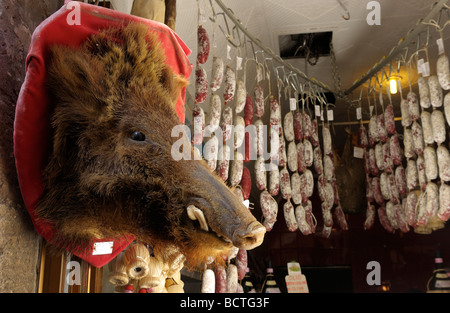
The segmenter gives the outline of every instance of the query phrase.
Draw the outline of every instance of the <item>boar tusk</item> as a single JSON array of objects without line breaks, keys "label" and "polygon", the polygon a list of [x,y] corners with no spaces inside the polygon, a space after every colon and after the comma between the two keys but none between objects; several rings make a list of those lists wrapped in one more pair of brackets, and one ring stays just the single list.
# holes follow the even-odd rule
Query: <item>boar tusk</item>
[{"label": "boar tusk", "polygon": [[203,212],[199,209],[192,205],[190,205],[187,207],[187,211],[188,217],[192,220],[198,220],[200,224],[200,228],[205,231],[207,231],[209,230],[208,225],[204,216]]}]

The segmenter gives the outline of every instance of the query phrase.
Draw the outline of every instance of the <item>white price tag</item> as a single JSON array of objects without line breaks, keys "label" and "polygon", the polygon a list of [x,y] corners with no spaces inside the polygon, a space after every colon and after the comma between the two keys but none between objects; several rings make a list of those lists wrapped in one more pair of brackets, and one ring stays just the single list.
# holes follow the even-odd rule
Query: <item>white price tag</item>
[{"label": "white price tag", "polygon": [[109,241],[107,242],[95,242],[93,246],[93,250],[92,255],[104,255],[111,254],[113,250],[114,241]]},{"label": "white price tag", "polygon": [[322,110],[320,113],[320,117],[321,121],[324,121],[324,115]]},{"label": "white price tag", "polygon": [[249,200],[247,199],[248,200],[244,200],[243,203],[246,207],[247,208],[249,208],[250,204]]},{"label": "white price tag", "polygon": [[354,157],[359,159],[363,159],[364,153],[364,149],[360,147],[354,147],[354,155],[353,155]]},{"label": "white price tag", "polygon": [[316,117],[321,116],[321,109],[320,105],[315,105],[315,115]]},{"label": "white price tag", "polygon": [[327,120],[329,121],[333,121],[334,119],[334,115],[333,110],[328,110],[327,115]]},{"label": "white price tag", "polygon": [[423,62],[422,69],[422,75],[425,77],[429,77],[430,75],[430,67],[429,62],[425,62],[424,64]]},{"label": "white price tag", "polygon": [[238,56],[236,58],[236,68],[237,70],[241,70],[242,68],[242,64],[243,58]]},{"label": "white price tag", "polygon": [[374,107],[372,104],[369,108],[370,112],[370,116],[374,115],[373,114]]},{"label": "white price tag", "polygon": [[419,59],[417,62],[417,68],[418,74],[422,74],[423,65],[424,63],[424,59]]},{"label": "white price tag", "polygon": [[362,111],[360,107],[357,107],[356,110],[356,116],[357,120],[361,120],[362,118]]},{"label": "white price tag", "polygon": [[290,109],[291,111],[295,111],[297,106],[297,102],[295,98],[290,98],[289,101]]},{"label": "white price tag", "polygon": [[227,59],[231,60],[231,46],[229,45],[227,45]]},{"label": "white price tag", "polygon": [[440,38],[435,42],[437,42],[438,50],[439,51],[438,54],[441,55],[445,53],[443,40],[444,39]]},{"label": "white price tag", "polygon": [[257,82],[261,82],[263,78],[262,70],[262,66],[258,65],[256,70],[257,72]]}]

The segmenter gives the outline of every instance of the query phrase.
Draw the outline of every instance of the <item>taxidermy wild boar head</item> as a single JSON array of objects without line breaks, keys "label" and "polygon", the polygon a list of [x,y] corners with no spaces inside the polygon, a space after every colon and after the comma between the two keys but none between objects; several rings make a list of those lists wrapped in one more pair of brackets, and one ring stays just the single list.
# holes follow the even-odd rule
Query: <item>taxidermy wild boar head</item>
[{"label": "taxidermy wild boar head", "polygon": [[265,229],[224,183],[208,169],[205,161],[184,160],[176,161],[171,157],[171,146],[178,139],[171,137],[171,130],[180,123],[174,107],[181,89],[187,85],[186,79],[175,75],[166,63],[164,53],[155,37],[148,34],[145,26],[131,24],[121,29],[110,29],[92,37],[79,49],[57,46],[53,47],[48,73],[48,88],[54,110],[52,124],[54,131],[53,152],[44,173],[45,190],[37,209],[38,217],[54,224],[58,232],[58,245],[80,245],[91,240],[132,234],[139,240],[153,246],[156,251],[163,251],[165,247],[175,245],[186,257],[187,264],[200,263],[210,256],[219,257],[233,246],[251,250],[262,243]]}]

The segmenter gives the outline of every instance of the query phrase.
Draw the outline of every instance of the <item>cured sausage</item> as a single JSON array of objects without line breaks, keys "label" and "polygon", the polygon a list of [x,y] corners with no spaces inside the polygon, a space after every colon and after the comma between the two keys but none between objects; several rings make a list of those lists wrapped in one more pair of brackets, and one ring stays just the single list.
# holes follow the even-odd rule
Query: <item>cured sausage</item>
[{"label": "cured sausage", "polygon": [[237,114],[243,111],[246,103],[246,97],[247,95],[245,83],[241,80],[238,80],[236,84],[235,99],[236,97],[235,106],[235,111]]},{"label": "cured sausage", "polygon": [[384,200],[390,200],[391,198],[391,193],[390,186],[388,180],[388,175],[386,172],[382,172],[380,175],[380,189]]},{"label": "cured sausage", "polygon": [[401,204],[398,204],[394,205],[394,211],[397,224],[401,232],[406,233],[409,231],[409,227],[402,207]]},{"label": "cured sausage", "polygon": [[282,131],[281,116],[281,109],[278,100],[275,98],[271,98],[270,103],[270,109],[271,107],[270,116],[270,125],[272,128],[275,127],[277,128],[277,135],[280,135]]},{"label": "cured sausage", "polygon": [[231,67],[227,66],[226,65],[225,73],[225,77],[224,96],[223,94],[225,105],[229,102],[233,100],[234,98],[236,87],[236,76],[234,71]]},{"label": "cured sausage", "polygon": [[441,54],[438,58],[436,64],[437,74],[439,82],[440,85],[443,90],[449,90],[450,88],[450,75],[449,62],[448,58],[445,54]]},{"label": "cured sausage", "polygon": [[227,274],[226,293],[236,293],[239,284],[238,279],[238,273],[236,265],[232,264],[228,264],[226,272]]},{"label": "cured sausage", "polygon": [[409,226],[416,227],[416,210],[418,198],[417,197],[417,193],[413,191],[409,192],[405,200],[404,199],[405,205],[404,207],[406,220]]},{"label": "cured sausage", "polygon": [[303,203],[306,203],[311,196],[312,196],[314,189],[314,180],[313,175],[311,171],[307,169],[300,177],[300,189]]},{"label": "cured sausage", "polygon": [[423,133],[423,139],[425,144],[430,144],[434,143],[433,130],[433,128],[431,120],[431,113],[427,111],[423,110],[421,114],[421,121]]},{"label": "cured sausage", "polygon": [[257,119],[254,124],[256,131],[256,142],[257,152],[257,156],[259,156],[263,155],[264,151],[265,144],[264,137],[265,139],[264,131],[265,127],[261,119]]},{"label": "cured sausage", "polygon": [[215,276],[215,292],[218,293],[226,293],[227,281],[227,274],[226,269],[225,267],[221,265],[217,265],[214,270]]},{"label": "cured sausage", "polygon": [[396,205],[400,203],[400,195],[397,186],[395,176],[394,174],[389,174],[388,177],[388,183],[390,194],[390,199],[393,204]]},{"label": "cured sausage", "polygon": [[298,171],[302,173],[306,170],[306,166],[304,158],[304,147],[303,142],[300,142],[296,145],[297,149],[297,161]]},{"label": "cured sausage", "polygon": [[330,156],[329,155],[325,155],[323,159],[324,167],[324,176],[327,182],[328,181],[332,181],[335,176],[335,170],[333,162]]},{"label": "cured sausage", "polygon": [[404,197],[406,197],[408,193],[408,189],[406,183],[406,173],[404,168],[402,165],[398,165],[395,170],[395,180],[399,195],[403,198]]},{"label": "cured sausage", "polygon": [[303,143],[304,151],[304,162],[306,167],[311,167],[313,164],[313,147],[311,143],[308,139],[304,139]]},{"label": "cured sausage", "polygon": [[384,143],[386,140],[388,136],[385,124],[384,114],[379,114],[377,118],[377,132],[379,140]]},{"label": "cured sausage", "polygon": [[312,211],[312,203],[309,199],[307,202],[303,204],[304,209],[305,211],[305,215],[306,221],[310,227],[311,233],[313,233],[315,232],[316,224],[315,218]]},{"label": "cured sausage", "polygon": [[264,158],[260,155],[255,162],[254,168],[255,170],[255,175],[256,185],[259,190],[265,190],[267,185],[267,181]]},{"label": "cured sausage", "polygon": [[201,291],[201,293],[215,293],[215,280],[216,282],[214,271],[210,269],[206,269],[203,273]]},{"label": "cured sausage", "polygon": [[394,134],[396,132],[394,116],[394,109],[393,105],[389,105],[385,108],[384,117],[385,125],[387,133],[390,135]]},{"label": "cured sausage", "polygon": [[426,213],[427,199],[426,193],[422,192],[419,196],[418,198],[418,202],[416,212],[416,225],[419,226],[425,226],[427,223],[429,218]]},{"label": "cured sausage", "polygon": [[312,122],[312,131],[311,135],[310,140],[313,146],[315,147],[319,146],[319,136],[318,123],[316,119],[313,119]]},{"label": "cured sausage", "polygon": [[420,114],[419,101],[417,95],[417,94],[412,91],[410,91],[407,96],[408,108],[409,106],[409,112],[410,118],[412,122],[416,121],[420,118]]},{"label": "cured sausage", "polygon": [[426,204],[426,213],[427,217],[429,217],[433,216],[438,212],[439,208],[439,188],[436,183],[430,182],[427,184],[426,191],[426,199],[427,197]]},{"label": "cured sausage", "polygon": [[234,158],[231,166],[229,184],[233,187],[239,184],[241,180],[243,171],[243,156],[241,152],[235,151],[234,154]]},{"label": "cured sausage", "polygon": [[406,99],[402,98],[400,107],[401,109],[401,114],[402,120],[401,122],[403,127],[408,127],[410,126],[412,121],[411,121],[409,109],[408,102]]},{"label": "cured sausage", "polygon": [[241,181],[239,185],[241,186],[244,200],[246,200],[249,198],[251,191],[252,182],[251,179],[251,175],[249,169],[246,167],[243,168],[243,169]]},{"label": "cured sausage", "polygon": [[279,136],[279,142],[280,140],[279,149],[279,163],[278,165],[282,167],[286,165],[287,159],[286,148],[286,144],[283,136]]},{"label": "cured sausage", "polygon": [[243,117],[238,115],[235,118],[233,133],[234,133],[234,148],[238,148],[239,147],[243,144],[245,137],[245,122]]},{"label": "cured sausage", "polygon": [[221,156],[218,158],[217,167],[217,171],[219,176],[224,182],[228,179],[229,171],[229,164],[231,157],[231,150],[229,146],[227,145],[222,145],[222,146],[219,150],[218,156]]},{"label": "cured sausage", "polygon": [[447,221],[450,217],[450,186],[443,183],[439,188],[439,209],[437,214],[438,218],[442,220],[443,221]]},{"label": "cured sausage", "polygon": [[311,117],[305,112],[303,112],[302,117],[303,136],[303,138],[309,139],[312,135],[313,131],[312,128],[312,124]]},{"label": "cured sausage", "polygon": [[392,159],[392,163],[395,165],[401,165],[403,160],[401,147],[400,146],[400,142],[398,136],[399,135],[395,133],[390,137],[389,142],[389,146],[390,156]]},{"label": "cured sausage", "polygon": [[384,171],[385,169],[384,152],[383,148],[383,144],[380,142],[375,145],[375,159],[377,167],[380,171]]},{"label": "cured sausage", "polygon": [[303,139],[303,135],[302,116],[300,112],[301,111],[296,111],[294,114],[294,126],[295,140],[300,141],[304,140]]},{"label": "cured sausage", "polygon": [[298,157],[297,146],[294,141],[290,141],[292,142],[289,142],[287,152],[287,163],[290,171],[295,172],[298,170]]},{"label": "cured sausage", "polygon": [[217,166],[218,152],[219,147],[218,146],[218,139],[215,135],[209,139],[205,145],[204,150],[204,157],[207,162],[208,166],[212,172],[215,170]]},{"label": "cured sausage", "polygon": [[420,100],[420,106],[425,109],[430,107],[431,105],[430,92],[429,88],[428,79],[422,76],[421,75],[418,79],[419,96]]},{"label": "cured sausage", "polygon": [[278,205],[275,199],[270,195],[268,191],[265,190],[261,192],[260,197],[260,203],[261,209],[264,219],[263,224],[266,228],[267,231],[270,231],[272,228],[277,219],[278,207]]},{"label": "cured sausage", "polygon": [[366,198],[369,203],[373,202],[374,200],[374,196],[372,184],[372,178],[368,175],[366,175],[366,182],[365,180],[366,186]]},{"label": "cured sausage", "polygon": [[209,126],[211,131],[214,131],[219,127],[221,115],[221,100],[219,96],[220,95],[214,94],[210,97],[209,116],[209,123],[208,128]]},{"label": "cured sausage", "polygon": [[221,87],[223,81],[224,71],[224,63],[222,58],[217,56],[213,57],[212,67],[211,82],[210,87],[213,92],[217,90]]},{"label": "cured sausage", "polygon": [[390,149],[390,139],[388,139],[383,145],[383,155],[384,171],[385,171],[390,174],[391,172],[392,174],[394,166],[393,162],[393,159],[391,158]]},{"label": "cured sausage", "polygon": [[405,171],[406,179],[406,184],[409,191],[414,190],[418,185],[418,174],[416,161],[412,159],[411,159],[407,161],[407,166]]},{"label": "cured sausage", "polygon": [[248,126],[252,124],[253,123],[254,107],[253,101],[251,97],[248,95],[247,94],[244,110],[244,114],[245,126]]},{"label": "cured sausage", "polygon": [[294,172],[291,176],[292,199],[292,200],[295,205],[298,205],[302,203],[301,181],[301,177],[299,173],[298,172]]},{"label": "cured sausage", "polygon": [[376,214],[376,210],[375,205],[368,203],[366,213],[366,218],[364,222],[364,230],[368,230],[372,228],[374,224]]},{"label": "cured sausage", "polygon": [[284,199],[287,199],[292,197],[292,192],[290,180],[290,176],[288,170],[285,168],[283,168],[280,172],[280,190],[282,195]]},{"label": "cured sausage", "polygon": [[233,126],[233,112],[231,107],[227,106],[228,107],[225,107],[223,111],[221,123],[220,125],[222,129],[222,133],[223,135],[224,141],[228,141],[231,137]]},{"label": "cured sausage", "polygon": [[345,231],[346,230],[348,230],[348,225],[346,220],[345,215],[340,205],[337,205],[335,209],[335,213],[336,219],[338,223],[340,228]]},{"label": "cured sausage", "polygon": [[443,113],[439,110],[434,110],[431,115],[431,122],[433,135],[434,143],[435,141],[438,145],[446,141],[446,134],[445,119]]},{"label": "cured sausage", "polygon": [[427,179],[426,175],[425,166],[424,156],[422,155],[417,158],[416,163],[417,167],[417,171],[419,186],[421,190],[425,190],[425,188],[427,184]]},{"label": "cured sausage", "polygon": [[206,29],[200,25],[198,26],[197,37],[198,46],[197,57],[197,62],[201,64],[207,63],[206,62],[209,56],[210,47],[210,43],[208,35]]},{"label": "cured sausage", "polygon": [[424,148],[424,143],[422,127],[420,125],[416,120],[412,125],[411,128],[413,140],[414,151],[418,156],[422,155]]},{"label": "cured sausage", "polygon": [[205,115],[203,109],[197,104],[195,104],[193,111],[193,125],[194,123],[193,129],[194,127],[193,141],[194,145],[201,145],[203,141],[205,130]]},{"label": "cured sausage", "polygon": [[394,229],[391,225],[387,216],[387,213],[385,208],[383,207],[379,207],[378,210],[377,210],[380,223],[385,230],[391,233],[394,233]]},{"label": "cured sausage", "polygon": [[438,176],[438,169],[437,158],[435,149],[431,146],[427,146],[424,151],[423,158],[424,158],[425,166],[425,172],[427,181],[435,180]]},{"label": "cured sausage", "polygon": [[260,119],[264,114],[264,91],[261,85],[257,84],[254,91],[254,100],[255,108],[254,112],[255,116],[259,117]]},{"label": "cured sausage", "polygon": [[206,99],[208,91],[208,82],[207,75],[205,70],[202,66],[198,65],[197,65],[195,73],[196,80],[195,81],[195,99],[196,103],[203,103]]},{"label": "cured sausage", "polygon": [[367,132],[367,130],[364,125],[361,124],[358,131],[359,143],[362,148],[367,148],[369,145],[368,137]]},{"label": "cured sausage", "polygon": [[444,98],[444,112],[447,123],[450,127],[450,93],[447,93]]},{"label": "cured sausage", "polygon": [[376,142],[380,141],[379,140],[379,138],[377,128],[377,117],[376,115],[372,115],[369,121],[368,128],[368,134],[369,144],[370,146],[374,146]]},{"label": "cured sausage", "polygon": [[297,230],[298,228],[297,219],[296,221],[295,211],[290,199],[287,199],[287,201],[283,206],[283,211],[285,219],[286,225],[289,231],[293,232]]},{"label": "cured sausage", "polygon": [[443,92],[438,79],[437,75],[433,75],[428,78],[430,97],[430,99],[431,105],[435,108],[441,107],[443,102]]},{"label": "cured sausage", "polygon": [[298,228],[303,235],[308,235],[312,233],[312,231],[309,225],[306,220],[306,214],[305,209],[302,205],[298,205],[295,209],[295,214],[298,226]]},{"label": "cured sausage", "polygon": [[323,174],[323,170],[322,155],[320,146],[318,146],[314,148],[313,155],[313,161],[315,170],[318,175]]},{"label": "cured sausage", "polygon": [[326,126],[325,125],[322,129],[323,145],[323,149],[324,155],[330,155],[332,152],[332,143],[331,134],[329,128]]},{"label": "cured sausage", "polygon": [[323,187],[323,194],[324,200],[322,203],[322,208],[324,208],[330,211],[334,204],[334,190],[332,185],[330,182],[326,182],[324,186]]},{"label": "cured sausage", "polygon": [[273,164],[271,164],[271,170],[269,173],[269,193],[273,196],[274,196],[278,195],[279,191],[280,175],[279,168]]},{"label": "cured sausage", "polygon": [[236,264],[238,272],[238,279],[241,281],[244,277],[246,273],[246,270],[248,266],[248,257],[247,250],[243,249],[239,249],[238,253],[235,260],[236,260],[235,264]]},{"label": "cured sausage", "polygon": [[378,168],[376,160],[375,150],[374,148],[370,148],[368,152],[368,156],[370,168],[370,173],[374,176],[378,176],[380,172],[379,168]]},{"label": "cured sausage", "polygon": [[294,140],[295,138],[294,127],[293,114],[291,111],[287,113],[284,118],[284,134],[287,141],[290,142]]},{"label": "cured sausage", "polygon": [[390,201],[389,200],[386,204],[385,211],[386,209],[386,215],[388,220],[390,224],[394,230],[399,228],[399,226],[397,222],[395,211],[395,207],[393,203]]},{"label": "cured sausage", "polygon": [[381,191],[380,182],[380,177],[373,177],[372,180],[372,186],[375,202],[379,205],[384,205],[384,199]]},{"label": "cured sausage", "polygon": [[411,129],[405,127],[403,137],[404,150],[404,154],[407,159],[411,158],[415,156],[414,148],[413,137]]},{"label": "cured sausage", "polygon": [[437,160],[439,172],[439,175],[440,179],[446,182],[450,181],[450,154],[447,148],[443,145],[439,145],[436,150]]}]

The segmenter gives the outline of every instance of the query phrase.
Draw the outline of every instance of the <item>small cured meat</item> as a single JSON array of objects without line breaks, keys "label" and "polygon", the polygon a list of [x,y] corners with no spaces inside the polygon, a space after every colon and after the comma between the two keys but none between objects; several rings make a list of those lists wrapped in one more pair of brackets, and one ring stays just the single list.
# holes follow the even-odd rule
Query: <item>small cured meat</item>
[{"label": "small cured meat", "polygon": [[245,145],[244,163],[247,163],[256,158],[256,157],[253,144],[253,140],[254,136],[250,136],[250,132],[245,132],[245,141],[244,145]]},{"label": "small cured meat", "polygon": [[323,159],[324,167],[324,176],[327,182],[328,180],[329,182],[333,180],[335,176],[335,169],[334,164],[330,156],[329,155],[325,155]]},{"label": "small cured meat", "polygon": [[303,204],[303,205],[305,212],[305,217],[311,231],[311,233],[314,233],[315,231],[316,225],[316,221],[312,211],[312,203],[309,199],[307,202]]},{"label": "small cured meat", "polygon": [[396,212],[395,205],[390,201],[386,203],[386,207],[385,208],[387,217],[390,224],[394,230],[399,228],[399,224],[398,226],[395,210]]},{"label": "small cured meat", "polygon": [[430,93],[428,81],[428,78],[420,76],[418,79],[419,96],[420,102],[420,106],[425,109],[430,107],[431,105]]},{"label": "small cured meat", "polygon": [[219,95],[214,94],[210,97],[209,116],[209,123],[208,127],[210,127],[210,132],[214,131],[219,127],[221,115],[221,100],[219,96]]},{"label": "small cured meat", "polygon": [[243,111],[246,103],[246,95],[247,97],[246,87],[244,81],[240,80],[238,80],[236,84],[235,99],[235,111],[237,114]]},{"label": "small cured meat", "polygon": [[406,184],[409,191],[414,190],[417,186],[418,188],[418,174],[416,161],[413,159],[411,159],[407,161],[407,166],[405,171],[406,179]]},{"label": "small cured meat", "polygon": [[404,154],[407,159],[412,158],[415,156],[414,148],[413,137],[411,129],[405,127],[403,137],[404,150]]},{"label": "small cured meat", "polygon": [[437,160],[439,172],[439,178],[444,181],[446,182],[450,181],[450,154],[447,148],[443,145],[439,145],[436,150]]},{"label": "small cured meat", "polygon": [[255,175],[256,185],[259,190],[265,190],[267,186],[267,180],[264,157],[260,156],[259,156],[255,162],[254,168],[255,172]]},{"label": "small cured meat", "polygon": [[419,101],[417,94],[412,91],[410,91],[407,95],[407,99],[409,110],[410,118],[412,122],[416,121],[420,118],[420,114]]},{"label": "small cured meat", "polygon": [[235,151],[234,154],[234,158],[231,165],[229,181],[231,187],[232,186],[233,187],[239,184],[241,180],[243,171],[243,156],[241,152]]},{"label": "small cured meat", "polygon": [[265,137],[265,130],[264,132],[265,127],[261,119],[257,119],[254,124],[256,132],[256,142],[257,152],[257,156],[259,156],[263,155],[264,151],[265,143],[264,139]]},{"label": "small cured meat", "polygon": [[446,134],[445,119],[443,113],[439,110],[434,110],[431,115],[431,122],[433,135],[434,143],[435,141],[438,145],[446,141]]},{"label": "small cured meat", "polygon": [[380,188],[383,199],[388,201],[389,200],[391,199],[391,192],[389,183],[388,179],[388,175],[386,172],[382,172],[380,175]]},{"label": "small cured meat", "polygon": [[283,206],[283,211],[285,219],[286,225],[289,231],[293,232],[297,230],[298,229],[298,225],[295,214],[295,210],[289,198],[287,201]]},{"label": "small cured meat", "polygon": [[292,197],[292,192],[290,180],[290,176],[288,170],[285,168],[283,168],[280,172],[280,190],[282,195],[284,199],[287,199]]},{"label": "small cured meat", "polygon": [[205,70],[202,66],[198,65],[197,65],[195,73],[196,80],[195,81],[195,99],[196,103],[203,103],[206,99],[208,91],[208,82],[207,75]]},{"label": "small cured meat", "polygon": [[402,120],[401,122],[403,127],[408,127],[410,126],[412,121],[411,120],[409,110],[408,102],[406,99],[402,98],[400,107],[401,109],[401,114]]},{"label": "small cured meat", "polygon": [[286,143],[283,136],[279,136],[279,164],[277,164],[281,167],[285,166],[287,163],[287,162]]},{"label": "small cured meat", "polygon": [[254,107],[253,101],[251,97],[248,94],[246,97],[246,101],[244,109],[244,114],[245,126],[248,126],[252,124],[253,123]]},{"label": "small cured meat", "polygon": [[366,175],[366,181],[365,179],[366,187],[366,198],[369,203],[373,202],[374,200],[374,196],[372,184],[372,178],[368,175]]},{"label": "small cured meat", "polygon": [[307,202],[309,198],[313,195],[314,187],[314,180],[313,175],[311,171],[307,169],[300,177],[300,188],[301,192],[302,200],[303,203]]},{"label": "small cured meat", "polygon": [[416,212],[416,225],[419,226],[424,226],[427,224],[429,217],[426,213],[427,199],[426,193],[422,192],[419,196],[418,198],[418,202]]},{"label": "small cured meat", "polygon": [[264,91],[261,85],[257,84],[254,91],[254,102],[255,108],[254,112],[255,116],[261,118],[264,114]]},{"label": "small cured meat", "polygon": [[431,120],[431,113],[427,111],[423,110],[421,114],[421,121],[423,133],[423,139],[425,144],[430,144],[434,143],[433,130],[433,128]]},{"label": "small cured meat", "polygon": [[270,125],[273,130],[275,126],[276,128],[277,136],[278,136],[282,133],[281,114],[281,110],[280,105],[277,99],[275,98],[271,98],[270,101],[270,109],[271,107],[270,114]]},{"label": "small cured meat", "polygon": [[404,168],[402,165],[398,165],[395,170],[395,180],[398,191],[399,194],[401,198],[406,197],[408,193],[408,189],[406,183],[406,173]]},{"label": "small cured meat", "polygon": [[398,134],[395,133],[390,137],[389,142],[389,146],[390,156],[394,165],[401,165],[403,160],[403,154],[400,145]]},{"label": "small cured meat", "polygon": [[425,168],[425,162],[423,154],[422,156],[417,157],[416,163],[417,167],[417,171],[419,186],[421,190],[425,190],[425,188],[427,184],[427,180]]},{"label": "small cured meat", "polygon": [[322,128],[323,146],[323,151],[324,155],[330,155],[332,152],[332,142],[330,130],[327,126],[325,126]]},{"label": "small cured meat", "polygon": [[197,62],[201,64],[207,63],[206,62],[209,56],[210,47],[210,43],[208,35],[206,29],[204,28],[200,25],[198,28],[197,35],[198,48],[197,55]]},{"label": "small cured meat", "polygon": [[433,216],[438,212],[439,208],[439,188],[436,183],[431,182],[427,184],[426,191],[426,199],[427,197],[426,204],[426,215],[429,217]]},{"label": "small cured meat", "polygon": [[423,154],[424,147],[424,143],[422,127],[420,125],[416,120],[412,125],[411,128],[413,140],[414,152],[419,156]]},{"label": "small cured meat", "polygon": [[291,176],[292,199],[292,200],[295,205],[298,205],[302,203],[301,178],[300,174],[298,172],[294,172]]},{"label": "small cured meat", "polygon": [[323,208],[325,208],[330,211],[334,204],[334,190],[332,185],[330,182],[326,182],[324,186],[323,187],[323,193],[324,201],[322,202]]},{"label": "small cured meat", "polygon": [[369,153],[369,149],[368,151],[367,149],[363,151],[363,160],[364,170],[366,174],[370,174],[370,170]]},{"label": "small cured meat", "polygon": [[393,204],[396,205],[400,203],[400,195],[397,186],[394,174],[389,174],[388,177],[388,184],[390,192],[390,199]]},{"label": "small cured meat", "polygon": [[215,293],[216,289],[215,288],[215,276],[214,271],[210,269],[206,269],[203,273],[202,280],[201,293]]},{"label": "small cured meat", "polygon": [[424,158],[425,166],[425,170],[426,178],[428,182],[437,178],[438,176],[438,166],[437,161],[436,150],[431,146],[427,146],[424,151],[423,158]]},{"label": "small cured meat", "polygon": [[346,230],[348,230],[348,225],[346,220],[345,215],[340,205],[337,205],[335,209],[335,213],[336,219],[338,223],[340,228],[345,231]]},{"label": "small cured meat", "polygon": [[435,108],[441,107],[443,102],[443,91],[440,85],[437,75],[433,75],[428,78],[430,97],[430,99],[431,105]]},{"label": "small cured meat", "polygon": [[202,144],[205,132],[205,115],[203,109],[197,104],[195,104],[193,111],[193,122],[194,126],[193,127],[194,132],[193,137],[193,144],[198,146]]},{"label": "small cured meat", "polygon": [[287,113],[284,118],[284,133],[285,137],[288,142],[294,141],[295,137],[294,130],[294,125],[293,114],[291,111]]},{"label": "small cured meat", "polygon": [[300,141],[304,140],[303,139],[303,135],[302,116],[300,112],[301,111],[296,111],[294,114],[293,119],[294,117],[294,128],[295,140]]},{"label": "small cured meat", "polygon": [[372,115],[369,121],[368,128],[368,134],[369,144],[370,146],[374,146],[379,140],[377,125],[377,117],[376,115]]},{"label": "small cured meat", "polygon": [[294,141],[290,141],[292,142],[289,142],[287,152],[287,163],[290,171],[295,172],[298,170],[298,157],[297,146]]},{"label": "small cured meat", "polygon": [[318,146],[314,148],[313,155],[314,168],[316,173],[320,175],[321,174],[323,174],[323,168],[322,155],[320,146]]},{"label": "small cured meat", "polygon": [[227,276],[226,269],[225,267],[221,265],[217,265],[215,268],[214,273],[215,271],[215,293],[226,293],[227,280]]},{"label": "small cured meat", "polygon": [[218,156],[217,167],[217,172],[222,181],[226,181],[228,179],[229,171],[229,165],[231,157],[231,150],[229,146],[227,145],[222,145],[222,146],[219,150]]},{"label": "small cured meat", "polygon": [[369,143],[368,139],[367,130],[363,124],[361,124],[358,131],[359,143],[362,148],[366,148],[369,147]]},{"label": "small cured meat", "polygon": [[239,284],[238,279],[238,273],[236,265],[232,264],[228,264],[226,272],[227,274],[227,280],[226,289],[226,293],[236,293]]},{"label": "small cured meat", "polygon": [[447,93],[444,98],[444,112],[447,123],[450,127],[450,93]]},{"label": "small cured meat", "polygon": [[233,126],[233,112],[231,107],[228,106],[224,108],[220,125],[222,129],[222,133],[223,135],[224,141],[228,141],[231,137]]},{"label": "small cured meat", "polygon": [[450,88],[450,75],[449,62],[448,58],[445,54],[441,54],[438,58],[436,64],[437,74],[439,82],[440,85],[443,90],[449,90]]},{"label": "small cured meat", "polygon": [[306,220],[306,214],[305,209],[302,205],[298,205],[295,209],[295,214],[297,222],[298,228],[303,235],[308,235],[312,233],[312,231],[309,225]]},{"label": "small cured meat", "polygon": [[234,99],[234,97],[236,89],[236,76],[234,71],[231,67],[227,66],[226,65],[225,73],[225,77],[224,96],[223,94],[225,105]]},{"label": "small cured meat", "polygon": [[219,145],[218,139],[215,135],[206,142],[203,150],[204,152],[204,157],[207,162],[208,166],[209,167],[211,171],[215,171],[217,166],[218,153],[219,153],[218,149],[219,149],[218,145]]},{"label": "small cured meat", "polygon": [[260,197],[260,204],[262,212],[264,219],[263,225],[265,226],[267,231],[270,231],[276,221],[278,212],[278,205],[275,199],[270,195],[268,191],[265,190],[261,192]]},{"label": "small cured meat", "polygon": [[297,150],[297,161],[298,171],[302,173],[306,170],[306,166],[304,156],[304,147],[303,142],[300,142],[296,144]]},{"label": "small cured meat", "polygon": [[378,176],[380,172],[379,168],[378,168],[376,160],[375,150],[374,148],[370,148],[368,151],[368,156],[369,162],[370,168],[369,166],[370,172],[373,176]]},{"label": "small cured meat", "polygon": [[236,260],[236,264],[238,272],[238,279],[241,281],[244,277],[246,273],[246,270],[248,266],[248,257],[247,250],[243,249],[239,249],[238,253],[235,260]]},{"label": "small cured meat", "polygon": [[313,147],[311,143],[308,139],[304,139],[303,143],[304,149],[304,162],[306,167],[311,167],[313,164]]},{"label": "small cured meat", "polygon": [[377,210],[380,223],[385,230],[391,233],[394,233],[394,229],[391,225],[387,216],[387,213],[385,208],[383,207],[379,207],[378,210]]},{"label": "small cured meat", "polygon": [[269,193],[273,196],[274,196],[278,195],[279,191],[280,177],[280,172],[278,166],[277,166],[272,163],[271,165],[271,169],[269,173]]},{"label": "small cured meat", "polygon": [[311,142],[314,147],[320,146],[319,145],[319,132],[317,119],[313,119],[312,122],[312,133],[310,139]]},{"label": "small cured meat", "polygon": [[364,230],[370,230],[373,226],[375,221],[376,211],[375,205],[368,203],[366,213],[366,218],[364,224]]},{"label": "small cured meat", "polygon": [[409,192],[405,200],[404,199],[405,204],[404,208],[406,220],[409,226],[416,227],[416,209],[418,200],[416,192],[412,191],[413,192]]},{"label": "small cured meat", "polygon": [[223,81],[224,71],[224,63],[222,58],[214,55],[212,65],[212,70],[210,87],[213,92],[217,90],[221,87]]},{"label": "small cured meat", "polygon": [[377,117],[377,132],[379,140],[384,143],[386,140],[388,136],[385,123],[384,114],[379,114]]},{"label": "small cured meat", "polygon": [[377,168],[381,171],[384,171],[385,169],[384,152],[382,143],[379,143],[375,145],[375,159]]},{"label": "small cured meat", "polygon": [[394,207],[395,216],[397,224],[401,232],[406,233],[409,231],[409,227],[407,223],[405,215],[402,207],[401,204],[395,204]]},{"label": "small cured meat", "polygon": [[251,175],[249,169],[246,167],[244,167],[243,170],[241,181],[239,185],[241,186],[244,199],[245,200],[247,200],[249,198],[251,191],[252,182],[251,179]]},{"label": "small cured meat", "polygon": [[380,177],[373,177],[372,180],[372,186],[375,202],[379,205],[384,205],[384,199],[381,190],[380,181]]},{"label": "small cured meat", "polygon": [[388,135],[392,135],[393,134],[396,132],[394,116],[394,109],[393,105],[389,105],[385,108],[384,117],[385,125]]},{"label": "small cured meat", "polygon": [[234,148],[242,147],[241,146],[245,139],[245,122],[243,117],[238,115],[235,117],[233,133],[234,133]]},{"label": "small cured meat", "polygon": [[312,125],[311,117],[305,112],[303,112],[302,117],[303,136],[304,138],[309,139],[312,135],[313,132]]},{"label": "small cured meat", "polygon": [[321,204],[322,210],[322,214],[324,225],[324,226],[331,227],[333,226],[333,219],[332,215],[331,210],[326,204],[327,203],[323,203]]},{"label": "small cured meat", "polygon": [[439,209],[437,215],[440,220],[445,221],[449,220],[450,216],[450,186],[443,183],[439,188]]},{"label": "small cured meat", "polygon": [[384,171],[390,174],[391,173],[393,172],[394,165],[393,160],[391,156],[390,149],[390,140],[387,140],[383,145],[383,155]]}]

